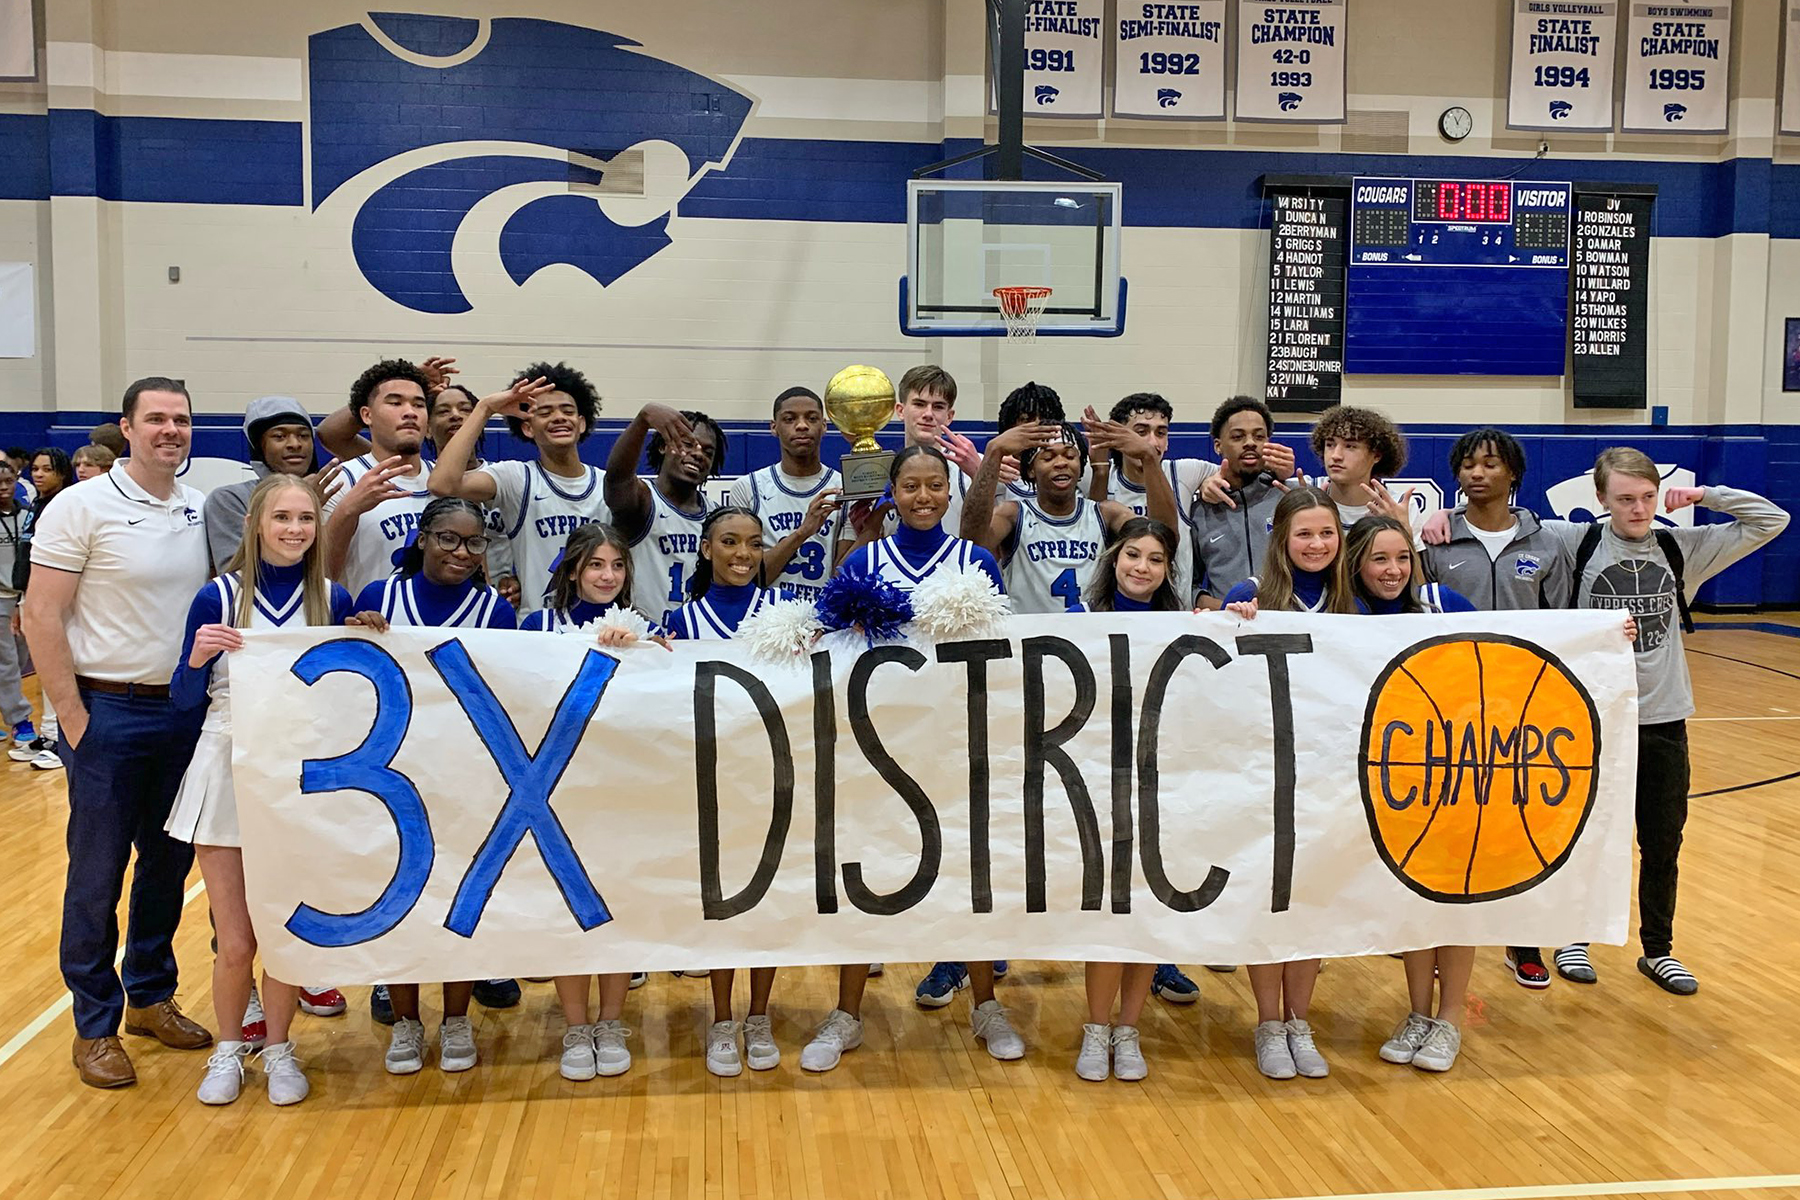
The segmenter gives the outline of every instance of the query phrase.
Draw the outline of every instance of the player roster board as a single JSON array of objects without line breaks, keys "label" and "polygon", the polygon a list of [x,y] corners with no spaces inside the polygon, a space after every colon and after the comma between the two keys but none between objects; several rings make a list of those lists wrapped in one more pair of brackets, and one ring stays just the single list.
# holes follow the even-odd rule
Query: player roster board
[{"label": "player roster board", "polygon": [[1351,242],[1348,256],[1345,371],[1364,374],[1562,375],[1566,356],[1571,184],[1542,181],[1356,178],[1351,190]]},{"label": "player roster board", "polygon": [[1281,411],[1320,411],[1341,400],[1344,340],[1344,277],[1348,205],[1340,187],[1331,195],[1308,189],[1291,191],[1271,189],[1271,238],[1266,396],[1271,406]]}]

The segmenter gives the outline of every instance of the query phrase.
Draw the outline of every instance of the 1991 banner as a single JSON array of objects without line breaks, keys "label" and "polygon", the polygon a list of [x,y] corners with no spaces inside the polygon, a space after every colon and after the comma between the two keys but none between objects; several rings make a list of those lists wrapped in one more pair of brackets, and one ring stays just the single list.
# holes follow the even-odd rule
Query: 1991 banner
[{"label": "1991 banner", "polygon": [[1623,940],[1627,926],[1636,748],[1634,667],[1615,614],[1553,612],[1418,617],[1102,615],[1011,618],[999,636],[931,645],[842,643],[775,667],[731,643],[647,645],[607,654],[573,637],[407,628],[372,637],[344,630],[250,632],[233,658],[234,762],[250,907],[267,967],[280,978],[359,983],[683,968],[993,957],[1251,962],[1380,952],[1440,944],[1549,944]]}]

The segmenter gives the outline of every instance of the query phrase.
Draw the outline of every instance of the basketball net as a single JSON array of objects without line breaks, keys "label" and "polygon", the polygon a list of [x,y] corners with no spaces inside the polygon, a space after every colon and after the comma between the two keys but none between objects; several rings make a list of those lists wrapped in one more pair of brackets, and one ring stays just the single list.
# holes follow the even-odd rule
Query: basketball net
[{"label": "basketball net", "polygon": [[1003,286],[993,289],[993,294],[998,302],[1009,340],[1034,340],[1040,321],[1052,292],[1052,288],[1037,286]]}]

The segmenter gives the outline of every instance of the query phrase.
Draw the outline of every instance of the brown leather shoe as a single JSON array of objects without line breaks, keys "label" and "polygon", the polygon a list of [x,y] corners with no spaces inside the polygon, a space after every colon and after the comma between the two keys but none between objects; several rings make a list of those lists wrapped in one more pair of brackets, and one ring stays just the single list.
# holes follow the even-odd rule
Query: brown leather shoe
[{"label": "brown leather shoe", "polygon": [[133,1066],[118,1037],[112,1036],[90,1039],[77,1036],[74,1040],[72,1058],[83,1083],[92,1087],[109,1089],[134,1085],[137,1079]]},{"label": "brown leather shoe", "polygon": [[143,1008],[126,1008],[123,1031],[131,1035],[154,1037],[167,1047],[187,1050],[204,1048],[213,1042],[212,1034],[198,1024],[184,1016],[172,998]]}]

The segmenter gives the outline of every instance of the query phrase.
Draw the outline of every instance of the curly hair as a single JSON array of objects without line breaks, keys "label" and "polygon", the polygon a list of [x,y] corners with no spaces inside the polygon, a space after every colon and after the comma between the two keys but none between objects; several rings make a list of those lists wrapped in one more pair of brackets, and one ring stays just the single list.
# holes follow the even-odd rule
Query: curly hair
[{"label": "curly hair", "polygon": [[[601,404],[601,398],[592,384],[583,372],[563,362],[554,363],[536,362],[517,373],[516,379],[533,380],[542,377],[549,381],[555,389],[571,397],[586,426],[579,440],[584,440],[593,434]],[[508,415],[505,420],[515,439],[530,440],[525,433],[521,419]]]},{"label": "curly hair", "polygon": [[1465,460],[1485,451],[1498,457],[1512,475],[1515,487],[1522,480],[1526,472],[1526,457],[1521,445],[1512,435],[1504,430],[1489,426],[1468,431],[1459,437],[1450,451],[1449,462],[1452,479],[1459,475]]},{"label": "curly hair", "polygon": [[1407,440],[1397,425],[1383,414],[1371,409],[1339,404],[1325,411],[1311,434],[1311,445],[1315,454],[1323,459],[1327,438],[1366,442],[1375,456],[1372,477],[1385,478],[1403,470],[1408,458]]},{"label": "curly hair", "polygon": [[1033,382],[1028,382],[1013,390],[1002,402],[997,413],[997,431],[1002,432],[1026,421],[1034,419],[1049,422],[1063,422],[1066,418],[1062,402],[1057,392],[1050,387]]},{"label": "curly hair", "polygon": [[423,396],[429,397],[431,393],[430,382],[422,371],[412,362],[404,359],[388,359],[376,363],[360,374],[350,387],[349,407],[360,423],[366,425],[361,416],[361,410],[368,405],[378,386],[388,381],[405,380],[417,383]]},{"label": "curly hair", "polygon": [[[721,425],[709,415],[701,411],[682,410],[681,415],[694,427],[705,426],[713,432],[715,448],[710,473],[715,477],[721,474],[727,447],[727,436]],[[666,447],[660,433],[652,431],[646,449],[646,456],[651,470],[660,473],[666,452]]]}]

